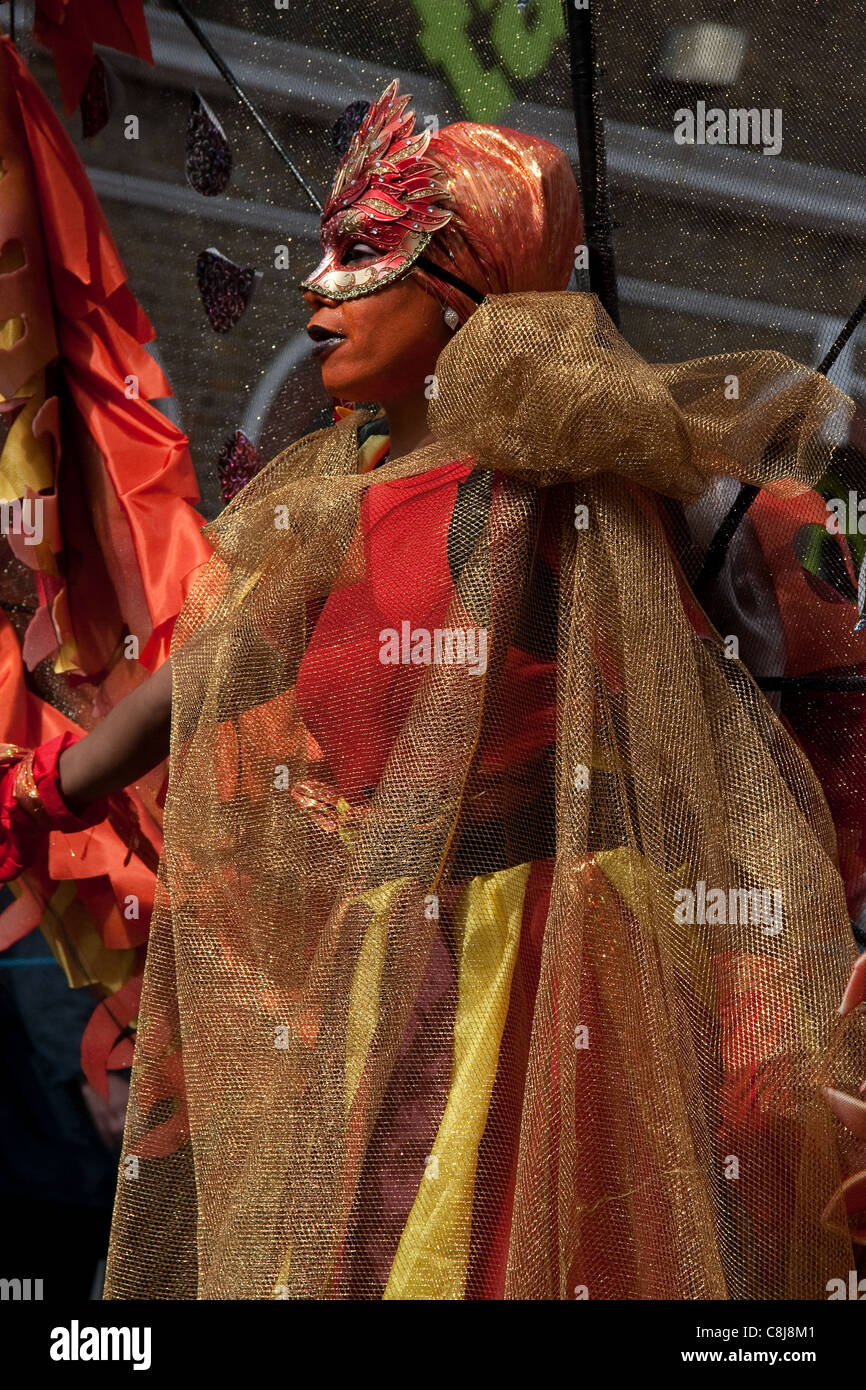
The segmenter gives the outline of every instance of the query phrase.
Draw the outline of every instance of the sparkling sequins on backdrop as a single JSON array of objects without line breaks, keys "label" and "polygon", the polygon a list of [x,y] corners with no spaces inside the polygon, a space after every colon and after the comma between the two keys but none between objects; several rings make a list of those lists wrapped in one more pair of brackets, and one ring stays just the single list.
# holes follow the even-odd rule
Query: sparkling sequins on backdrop
[{"label": "sparkling sequins on backdrop", "polygon": [[[198,91],[192,97],[186,132],[185,175],[190,186],[204,197],[220,196],[227,188],[231,175],[233,162],[231,144],[221,123]],[[196,275],[204,309],[213,330],[225,334],[238,322],[247,309],[260,273],[252,267],[239,265],[214,247],[201,251],[197,259]]]},{"label": "sparkling sequins on backdrop", "polygon": [[215,332],[226,333],[239,321],[248,307],[257,282],[262,273],[249,266],[242,268],[212,246],[199,254],[196,265],[197,280],[203,304],[210,323]]},{"label": "sparkling sequins on backdrop", "polygon": [[[213,113],[196,93],[188,129],[187,146],[187,176],[192,186],[205,195],[223,192],[231,172],[231,150],[225,133]],[[225,441],[217,462],[222,496],[227,505],[264,466],[264,460],[255,446],[243,431],[238,429]],[[341,159],[369,109],[370,102],[358,100],[350,104],[334,124],[332,132],[333,147]]]},{"label": "sparkling sequins on backdrop", "polygon": [[223,193],[228,184],[232,169],[232,152],[230,143],[220,122],[197,91],[193,96],[187,128],[185,171],[188,182],[200,194],[210,197]]},{"label": "sparkling sequins on backdrop", "polygon": [[93,59],[86,84],[82,92],[79,103],[82,125],[82,136],[86,139],[91,139],[106,126],[112,113],[118,106],[123,93],[123,87],[118,76],[97,53]]},{"label": "sparkling sequins on backdrop", "polygon": [[[225,192],[232,174],[233,158],[231,143],[221,122],[198,91],[193,93],[186,131],[185,174],[188,183],[200,195],[210,198],[219,196]],[[261,272],[252,267],[242,267],[212,246],[200,253],[196,263],[197,281],[204,309],[214,332],[227,333],[238,322],[248,307]],[[242,431],[236,430],[225,442],[218,458],[217,465],[223,499],[227,504],[251,480],[264,464],[254,445]]]},{"label": "sparkling sequins on backdrop", "polygon": [[219,456],[218,467],[222,495],[225,502],[229,503],[263,467],[264,461],[255,446],[242,431],[237,430],[226,441]]}]

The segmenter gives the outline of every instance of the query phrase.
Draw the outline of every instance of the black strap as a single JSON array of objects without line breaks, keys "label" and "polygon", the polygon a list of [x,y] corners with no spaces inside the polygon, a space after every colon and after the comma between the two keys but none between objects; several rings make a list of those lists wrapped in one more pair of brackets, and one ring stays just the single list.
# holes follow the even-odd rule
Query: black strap
[{"label": "black strap", "polygon": [[483,303],[486,295],[480,292],[457,275],[437,265],[423,255],[417,258],[414,264],[432,277],[440,280],[465,294],[477,304]]}]

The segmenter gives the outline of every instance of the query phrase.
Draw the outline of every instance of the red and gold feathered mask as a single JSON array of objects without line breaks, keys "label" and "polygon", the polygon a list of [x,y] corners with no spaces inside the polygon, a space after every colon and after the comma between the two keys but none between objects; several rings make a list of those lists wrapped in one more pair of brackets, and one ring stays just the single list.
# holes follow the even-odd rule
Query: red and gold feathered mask
[{"label": "red and gold feathered mask", "polygon": [[[325,256],[302,286],[334,301],[369,295],[407,273],[438,230],[446,225],[453,214],[438,202],[447,191],[446,175],[426,154],[431,136],[429,129],[414,134],[415,112],[405,110],[411,97],[400,94],[396,79],[369,109],[342,160],[322,216],[322,240]],[[355,246],[374,248],[379,253],[353,264],[348,258]]]}]

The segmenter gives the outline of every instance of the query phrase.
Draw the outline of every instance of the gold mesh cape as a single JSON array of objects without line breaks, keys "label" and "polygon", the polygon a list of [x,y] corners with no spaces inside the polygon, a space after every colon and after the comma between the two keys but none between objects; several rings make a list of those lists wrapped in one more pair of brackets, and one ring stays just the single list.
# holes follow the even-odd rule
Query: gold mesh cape
[{"label": "gold mesh cape", "polygon": [[[440,356],[428,418],[435,442],[361,477],[356,473],[360,412],[287,448],[207,528],[215,552],[186,603],[175,634],[171,771],[158,909],[152,926],[107,1280],[107,1297],[159,1299],[376,1298],[826,1298],[826,1282],[853,1269],[849,1232],[824,1225],[821,1210],[855,1159],[820,1096],[824,1081],[849,1090],[863,1068],[861,1021],[835,1017],[854,953],[829,814],[808,761],[690,597],[664,535],[653,494],[692,499],[719,473],[784,491],[812,486],[847,433],[853,405],[822,378],[778,354],[758,352],[652,367],[627,346],[593,296],[553,293],[491,296]],[[440,490],[457,478],[444,575],[424,572],[442,513]],[[530,691],[541,668],[552,676],[554,717],[548,737]],[[304,676],[329,630],[331,662]],[[395,685],[381,698],[382,665],[396,656]],[[437,620],[424,642],[418,612]]]}]

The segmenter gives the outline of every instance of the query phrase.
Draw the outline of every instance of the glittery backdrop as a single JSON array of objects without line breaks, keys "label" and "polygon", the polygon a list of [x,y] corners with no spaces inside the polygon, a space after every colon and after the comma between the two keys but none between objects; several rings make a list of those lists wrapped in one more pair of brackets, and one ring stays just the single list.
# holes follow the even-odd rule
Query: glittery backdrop
[{"label": "glittery backdrop", "polygon": [[[805,7],[793,0],[717,0],[703,8],[688,0],[597,0],[593,7],[603,78],[602,94],[624,330],[638,349],[655,360],[750,346],[776,347],[816,364],[863,291],[866,182],[862,141],[857,138],[858,80],[866,53],[866,15],[851,2]],[[316,260],[317,215],[306,196],[170,5],[146,6],[156,68],[104,51],[113,106],[107,126],[79,145],[128,264],[133,288],[158,328],[158,352],[174,388],[177,416],[189,434],[209,514],[221,506],[218,461],[226,441],[239,429],[266,458],[317,423],[328,410],[303,332],[306,315],[296,281]],[[373,98],[394,75],[413,94],[423,123],[478,119],[521,127],[556,140],[577,163],[568,60],[560,0],[531,0],[521,15],[514,0],[364,0],[341,4],[313,0],[287,5],[193,1],[191,10],[321,200],[336,164],[330,129],[348,103]],[[219,332],[202,307],[196,275],[198,257],[212,247],[242,271],[260,271],[249,305],[228,331]],[[708,125],[695,129],[695,144],[678,143],[678,111],[763,111],[782,141],[778,154],[763,154],[764,145],[700,143]],[[187,125],[196,90],[225,134],[227,149],[216,140],[198,191],[186,180],[203,155],[187,149]],[[861,392],[862,347],[854,344],[834,376],[846,390]],[[53,94],[57,86],[48,59],[34,55],[34,71]],[[126,139],[125,116],[139,116],[138,139]]]}]

